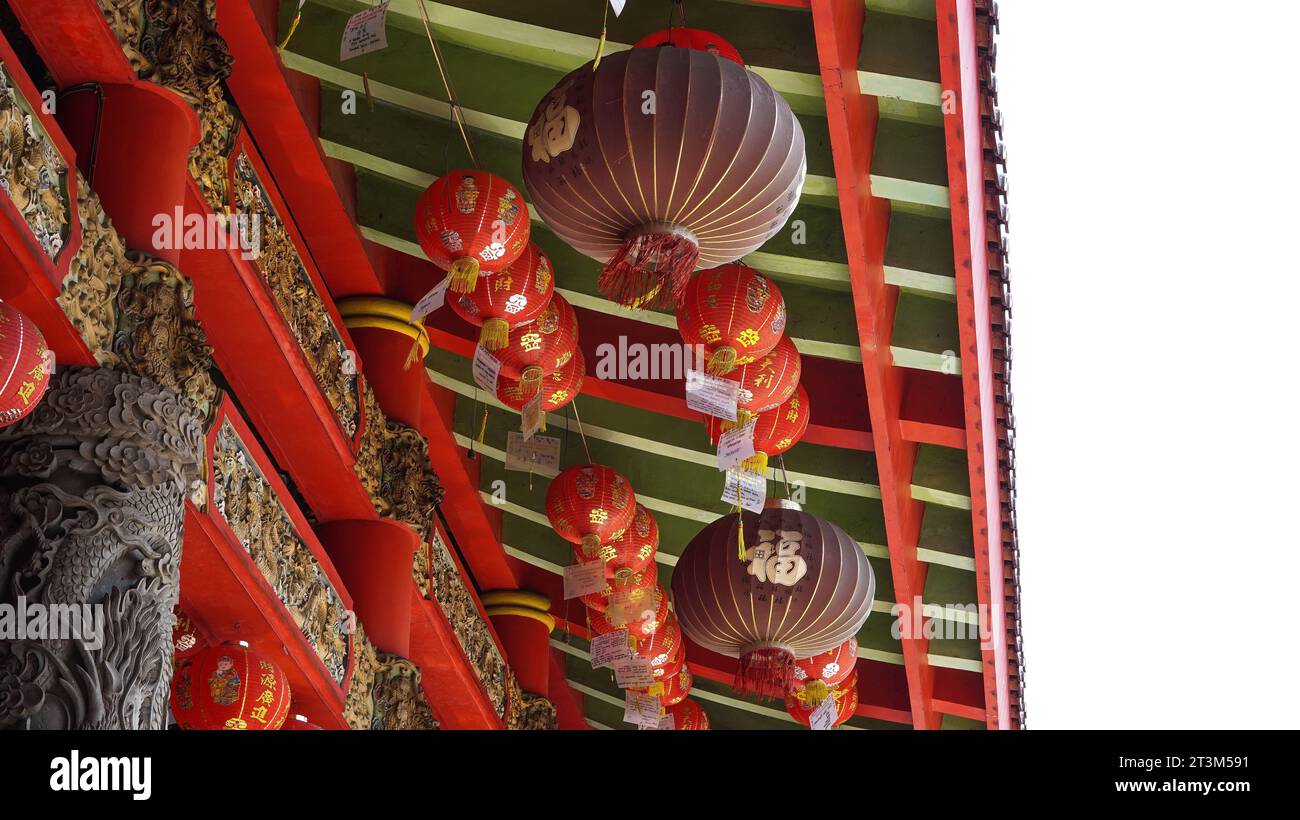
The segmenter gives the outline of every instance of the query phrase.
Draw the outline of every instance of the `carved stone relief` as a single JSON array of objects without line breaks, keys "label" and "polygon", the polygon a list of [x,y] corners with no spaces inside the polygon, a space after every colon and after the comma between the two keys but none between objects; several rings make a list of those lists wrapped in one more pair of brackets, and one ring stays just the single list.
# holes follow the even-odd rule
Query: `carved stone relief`
[{"label": "carved stone relief", "polygon": [[23,99],[10,79],[7,71],[0,63],[0,184],[31,229],[37,241],[51,261],[57,258],[68,236],[70,206],[66,183],[67,165],[30,107],[31,102]]}]

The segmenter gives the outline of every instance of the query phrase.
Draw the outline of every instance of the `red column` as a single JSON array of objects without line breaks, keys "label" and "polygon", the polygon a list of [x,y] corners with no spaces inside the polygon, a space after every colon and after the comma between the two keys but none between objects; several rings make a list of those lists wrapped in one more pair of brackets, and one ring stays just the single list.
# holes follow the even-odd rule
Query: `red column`
[{"label": "red column", "polygon": [[[58,105],[56,118],[76,149],[82,172],[87,176],[127,247],[148,252],[173,264],[179,264],[181,249],[174,240],[179,233],[183,236],[183,224],[175,225],[177,214],[182,213],[189,178],[188,161],[191,148],[197,143],[200,135],[196,112],[172,91],[143,82],[138,85],[108,84],[65,96]],[[166,243],[155,242],[160,216],[165,217],[169,235]]]},{"label": "red column", "polygon": [[410,589],[413,581],[413,562],[419,539],[413,530],[399,522],[379,518],[367,520],[341,520],[318,525],[315,530],[353,600],[358,619],[363,624],[372,643],[381,650],[405,657],[410,657],[411,609]]},{"label": "red column", "polygon": [[549,636],[556,622],[549,612],[550,601],[546,596],[525,590],[500,590],[483,593],[482,601],[504,646],[509,664],[525,692],[546,697],[550,695],[550,655]]},{"label": "red column", "polygon": [[[386,416],[419,430],[422,398],[426,392],[423,359],[429,349],[429,339],[422,325],[409,323],[411,306],[385,297],[352,297],[339,300],[337,306],[361,356],[364,374]],[[411,359],[412,352],[417,346],[416,359]]]}]

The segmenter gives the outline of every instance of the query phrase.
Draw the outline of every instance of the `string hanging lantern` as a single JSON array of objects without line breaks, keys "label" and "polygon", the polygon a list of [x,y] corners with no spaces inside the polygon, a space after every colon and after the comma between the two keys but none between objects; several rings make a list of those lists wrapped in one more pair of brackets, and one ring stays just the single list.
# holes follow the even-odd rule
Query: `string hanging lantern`
[{"label": "string hanging lantern", "polygon": [[474,292],[480,273],[495,274],[518,260],[528,243],[530,228],[528,209],[518,191],[503,178],[485,171],[464,169],[448,172],[436,180],[420,195],[414,215],[416,237],[426,256],[438,267],[448,271],[450,290],[457,293]]},{"label": "string hanging lantern", "polygon": [[793,685],[796,659],[810,657],[834,648],[856,635],[869,614],[875,591],[874,573],[856,541],[836,525],[802,511],[793,501],[770,499],[761,515],[743,512],[744,560],[738,564],[736,554],[738,514],[727,515],[707,526],[684,548],[670,582],[676,616],[685,634],[705,648],[740,660],[735,685],[738,691],[783,698]]},{"label": "string hanging lantern", "polygon": [[685,344],[703,346],[708,356],[706,371],[714,376],[731,372],[736,366],[750,364],[771,351],[781,339],[786,325],[786,311],[783,297],[775,284],[751,268],[737,263],[698,273],[687,285],[682,306],[677,313],[677,326]]},{"label": "string hanging lantern", "polygon": [[594,464],[586,464],[568,468],[552,479],[547,490],[545,506],[548,518],[555,532],[570,543],[581,545],[584,552],[598,552],[599,548],[627,529],[635,512],[635,495],[631,486],[621,474],[606,466]]},{"label": "string hanging lantern", "polygon": [[[765,475],[770,457],[785,453],[801,440],[806,432],[810,417],[810,403],[806,392],[802,385],[797,385],[794,394],[778,407],[756,415],[753,420],[754,427],[753,436],[755,454],[741,462],[740,468]],[[717,443],[725,427],[731,427],[730,423],[709,415],[706,419],[708,433],[712,442]]]},{"label": "string hanging lantern", "polygon": [[732,262],[755,250],[782,228],[800,198],[806,167],[804,134],[788,103],[759,76],[720,54],[735,52],[722,38],[711,37],[712,48],[668,35],[669,46],[648,45],[605,56],[571,72],[540,101],[528,122],[523,144],[523,174],[534,208],[551,229],[574,249],[605,264],[599,283],[601,291],[619,304],[632,305],[652,297],[660,305],[679,305],[691,272]]},{"label": "string hanging lantern", "polygon": [[528,324],[538,318],[552,299],[554,288],[553,270],[548,257],[533,243],[528,242],[524,251],[514,262],[493,276],[480,278],[472,290],[449,302],[453,311],[464,320],[481,328],[479,344],[489,351],[499,350],[507,346],[510,329]]},{"label": "string hanging lantern", "polygon": [[511,327],[506,345],[494,352],[501,365],[500,374],[518,380],[524,397],[531,398],[541,386],[543,375],[554,372],[569,363],[577,350],[578,326],[576,314],[567,300],[558,293],[554,293],[550,301],[532,323]]}]

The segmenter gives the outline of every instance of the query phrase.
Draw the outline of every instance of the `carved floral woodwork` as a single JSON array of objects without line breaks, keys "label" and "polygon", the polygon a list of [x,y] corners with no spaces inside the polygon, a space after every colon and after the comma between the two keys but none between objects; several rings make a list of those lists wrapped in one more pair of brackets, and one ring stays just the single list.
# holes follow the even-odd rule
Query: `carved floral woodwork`
[{"label": "carved floral woodwork", "polygon": [[513,677],[498,648],[477,606],[474,595],[466,586],[439,533],[435,529],[431,536],[430,560],[432,565],[433,595],[451,626],[464,653],[484,690],[498,717],[505,721],[507,714],[509,679]]},{"label": "carved floral woodwork", "polygon": [[379,664],[378,652],[369,639],[362,624],[358,623],[353,639],[354,665],[345,702],[344,717],[350,728],[356,730],[371,729],[374,710],[372,691],[376,670]]},{"label": "carved floral woodwork", "polygon": [[214,506],[243,546],[318,656],[335,682],[342,686],[348,667],[348,620],[346,608],[312,551],[302,539],[275,491],[267,481],[232,425],[225,420],[218,430],[212,456]]},{"label": "carved floral woodwork", "polygon": [[4,67],[0,62],[0,185],[29,226],[46,256],[53,260],[58,257],[68,236],[70,204],[68,198],[67,165],[42,125],[32,112],[31,105],[18,91]]},{"label": "carved floral woodwork", "polygon": [[261,252],[253,264],[265,282],[283,321],[293,334],[305,359],[345,433],[350,437],[356,433],[359,417],[358,379],[355,368],[345,365],[348,350],[322,299],[306,270],[295,246],[256,173],[248,154],[241,151],[236,161],[235,202],[249,218],[259,218],[262,226]]},{"label": "carved floral woodwork", "polygon": [[204,198],[215,214],[229,211],[229,195],[228,160],[240,128],[240,120],[228,99],[223,85],[218,83],[209,87],[196,107],[199,116],[201,135],[199,143],[192,149],[189,160],[189,170]]},{"label": "carved floral woodwork", "polygon": [[542,696],[529,693],[521,693],[518,708],[511,708],[507,728],[511,730],[557,730],[559,726],[556,707],[548,700]]},{"label": "carved floral woodwork", "polygon": [[0,431],[0,601],[14,605],[18,596],[48,606],[93,605],[103,614],[102,642],[84,626],[80,636],[46,640],[24,639],[0,642],[0,728],[162,729],[165,725],[172,666],[173,607],[178,602],[184,499],[199,480],[203,448],[202,414],[188,399],[148,378],[103,368],[63,367],[54,376],[43,402],[26,419]]},{"label": "carved floral woodwork", "polygon": [[427,730],[439,728],[420,685],[421,673],[414,663],[398,656],[380,652],[372,690],[373,709],[371,728],[377,730]]}]

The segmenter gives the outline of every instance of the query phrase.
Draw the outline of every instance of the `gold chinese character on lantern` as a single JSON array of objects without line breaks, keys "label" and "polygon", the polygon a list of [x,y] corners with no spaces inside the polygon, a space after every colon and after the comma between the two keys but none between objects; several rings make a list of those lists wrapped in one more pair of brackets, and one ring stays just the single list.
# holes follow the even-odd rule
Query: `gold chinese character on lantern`
[{"label": "gold chinese character on lantern", "polygon": [[761,583],[772,583],[792,587],[807,574],[808,568],[806,560],[799,554],[803,532],[782,530],[778,531],[759,529],[758,534],[760,542],[746,551],[745,559],[750,562],[747,571]]},{"label": "gold chinese character on lantern", "polygon": [[721,333],[717,326],[710,323],[706,323],[701,326],[700,331],[700,336],[705,342],[710,344],[715,343],[721,339]]},{"label": "gold chinese character on lantern", "polygon": [[761,340],[759,335],[753,328],[747,328],[738,333],[737,340],[743,347],[753,347]]},{"label": "gold chinese character on lantern", "polygon": [[30,403],[30,399],[36,389],[34,384],[25,380],[18,389],[17,393],[22,398],[24,405],[28,405]]},{"label": "gold chinese character on lantern", "polygon": [[549,399],[550,403],[554,405],[558,405],[567,400],[569,394],[569,390],[556,390],[551,395]]},{"label": "gold chinese character on lantern", "polygon": [[609,514],[607,511],[602,508],[597,508],[589,511],[589,520],[591,524],[603,525],[608,520]]},{"label": "gold chinese character on lantern", "polygon": [[520,336],[520,344],[523,350],[529,352],[535,352],[540,348],[542,341],[541,334],[534,332],[530,332]]},{"label": "gold chinese character on lantern", "polygon": [[494,290],[499,292],[504,291],[508,291],[513,287],[512,277],[504,273],[500,273],[491,277]]}]

